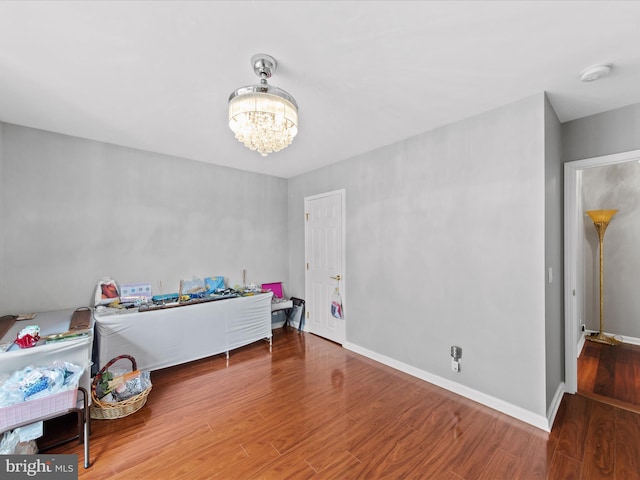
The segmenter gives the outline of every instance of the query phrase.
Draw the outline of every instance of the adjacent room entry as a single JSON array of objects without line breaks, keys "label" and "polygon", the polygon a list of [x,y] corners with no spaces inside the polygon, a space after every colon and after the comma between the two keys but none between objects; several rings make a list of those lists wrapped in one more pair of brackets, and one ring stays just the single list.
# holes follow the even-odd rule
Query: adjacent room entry
[{"label": "adjacent room entry", "polygon": [[[344,220],[345,190],[339,190],[304,198],[305,222],[305,275],[306,323],[310,332],[340,344],[345,342],[345,320],[347,315],[344,309],[346,278],[344,267],[345,236]],[[339,315],[335,307],[336,293],[340,294],[342,319]]]}]

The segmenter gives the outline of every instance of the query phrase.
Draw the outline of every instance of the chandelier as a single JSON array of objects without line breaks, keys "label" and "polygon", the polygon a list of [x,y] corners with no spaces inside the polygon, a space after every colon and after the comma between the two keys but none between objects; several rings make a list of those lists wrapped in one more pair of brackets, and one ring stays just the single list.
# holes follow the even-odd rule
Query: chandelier
[{"label": "chandelier", "polygon": [[229,126],[234,133],[236,138],[251,150],[257,151],[263,156],[279,151],[290,145],[298,130],[298,107],[294,98],[282,89],[267,84],[267,80],[277,68],[277,61],[272,57],[265,54],[257,54],[252,57],[251,62],[256,74],[260,79],[260,84],[240,88],[231,93],[229,100]]}]

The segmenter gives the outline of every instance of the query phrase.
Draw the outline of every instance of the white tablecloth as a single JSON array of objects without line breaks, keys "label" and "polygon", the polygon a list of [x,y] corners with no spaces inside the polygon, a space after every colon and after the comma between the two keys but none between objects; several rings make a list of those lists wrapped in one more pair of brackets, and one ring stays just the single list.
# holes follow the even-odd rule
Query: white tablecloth
[{"label": "white tablecloth", "polygon": [[151,371],[183,363],[226,352],[262,339],[271,339],[271,293],[246,296],[171,308],[107,315],[95,315],[98,357],[100,368],[117,356],[126,354],[135,358],[138,369]]},{"label": "white tablecloth", "polygon": [[[12,373],[30,365],[41,366],[50,365],[56,360],[64,361],[85,367],[85,371],[79,384],[90,392],[91,388],[91,364],[93,337],[93,328],[91,328],[88,336],[72,340],[56,342],[25,349],[21,349],[15,344],[6,352],[0,354],[0,373]],[[38,325],[40,329],[40,335],[44,336],[68,331],[74,309],[49,312],[41,312],[32,320],[17,321],[0,341],[0,343],[9,343],[15,340],[18,332],[28,325]]]}]

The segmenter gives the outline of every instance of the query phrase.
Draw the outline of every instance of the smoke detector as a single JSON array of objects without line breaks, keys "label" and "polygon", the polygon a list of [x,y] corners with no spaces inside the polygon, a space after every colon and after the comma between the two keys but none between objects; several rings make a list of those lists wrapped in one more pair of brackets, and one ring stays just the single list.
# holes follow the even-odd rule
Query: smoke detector
[{"label": "smoke detector", "polygon": [[606,76],[610,73],[612,66],[611,64],[603,64],[599,65],[594,65],[587,68],[582,71],[579,76],[582,82],[589,82],[594,81],[602,77]]}]

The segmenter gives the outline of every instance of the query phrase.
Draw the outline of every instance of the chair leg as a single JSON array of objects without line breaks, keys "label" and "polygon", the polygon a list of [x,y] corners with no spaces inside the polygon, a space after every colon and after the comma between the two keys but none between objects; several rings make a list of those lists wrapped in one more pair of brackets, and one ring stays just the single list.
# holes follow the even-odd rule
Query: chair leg
[{"label": "chair leg", "polygon": [[81,412],[79,412],[79,418],[82,422],[82,433],[80,436],[82,437],[84,448],[84,469],[89,468],[90,464],[90,451],[89,447],[90,435],[90,417],[88,396],[88,392],[84,388],[80,387],[79,390],[81,390],[83,394],[83,408]]},{"label": "chair leg", "polygon": [[89,422],[85,420],[84,425],[84,465],[85,469],[90,467],[90,463],[89,440]]},{"label": "chair leg", "polygon": [[84,439],[84,411],[78,409],[77,413],[78,431],[78,435],[79,443],[83,443]]}]

